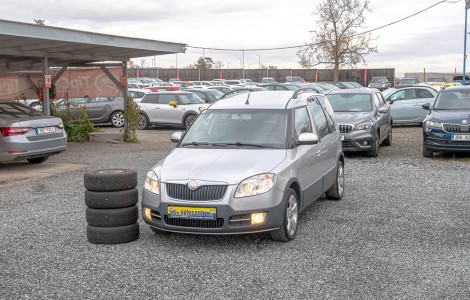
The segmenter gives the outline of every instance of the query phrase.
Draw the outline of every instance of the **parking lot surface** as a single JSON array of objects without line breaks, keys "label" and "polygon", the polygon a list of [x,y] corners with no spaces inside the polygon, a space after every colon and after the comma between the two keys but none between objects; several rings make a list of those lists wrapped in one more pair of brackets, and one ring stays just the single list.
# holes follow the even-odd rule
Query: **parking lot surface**
[{"label": "parking lot surface", "polygon": [[246,236],[210,236],[175,234],[156,235],[140,220],[140,239],[131,243],[115,245],[95,245],[87,242],[83,180],[84,172],[101,169],[118,168],[134,169],[138,172],[140,192],[146,171],[174,147],[169,138],[174,129],[154,128],[139,133],[140,144],[69,143],[68,151],[47,160],[46,166],[65,164],[87,165],[81,168],[30,180],[0,183],[0,299],[135,299],[142,298],[165,299],[286,299],[470,299],[470,156],[440,155],[433,159],[423,158],[421,152],[422,135],[420,127],[394,127],[393,144],[389,147],[381,147],[378,159],[350,153],[345,162],[346,185],[345,197],[340,201],[328,201],[323,198],[300,215],[300,226],[296,239],[288,243],[274,242],[262,235]]}]

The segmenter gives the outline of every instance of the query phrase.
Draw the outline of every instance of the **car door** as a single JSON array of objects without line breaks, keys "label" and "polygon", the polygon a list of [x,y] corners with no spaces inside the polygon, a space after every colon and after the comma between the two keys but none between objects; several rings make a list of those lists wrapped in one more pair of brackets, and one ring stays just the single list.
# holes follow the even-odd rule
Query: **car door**
[{"label": "car door", "polygon": [[419,106],[418,108],[417,104],[419,101],[417,98],[417,89],[412,88],[402,89],[395,92],[388,96],[386,100],[390,103],[392,110],[392,119],[398,123],[403,123],[417,121],[420,115],[422,115],[424,110]]},{"label": "car door", "polygon": [[[182,124],[182,117],[184,113],[185,108],[180,99],[178,94],[174,93],[169,93],[167,94],[160,94],[158,98],[158,105],[155,110],[155,116],[158,123],[173,124]],[[170,105],[170,101],[176,103],[174,106]]]},{"label": "car door", "polygon": [[[314,145],[298,145],[296,149],[295,167],[297,172],[297,176],[304,196],[303,207],[307,206],[317,199],[322,193],[323,179],[323,175],[321,171],[322,167],[321,152],[321,144],[320,142]],[[294,110],[294,134],[297,138],[301,133],[310,132],[317,134],[316,130],[311,120],[310,115],[306,107],[302,107]]]},{"label": "car door", "polygon": [[111,103],[113,98],[111,97],[90,97],[92,98],[88,98],[88,101],[86,105],[87,107],[87,114],[90,121],[95,122],[103,122],[108,121],[104,119],[109,113],[110,112],[112,107]]},{"label": "car door", "polygon": [[[375,93],[372,95],[373,101],[373,108],[375,111],[376,120],[377,124],[377,127],[380,128],[380,134],[379,141],[381,141],[387,137],[388,133],[391,129],[391,113],[388,104],[386,104],[384,99],[382,104],[380,100],[382,98],[383,100],[382,94],[379,92],[380,93]],[[388,108],[386,113],[385,111],[383,114],[380,110],[382,108]]]}]

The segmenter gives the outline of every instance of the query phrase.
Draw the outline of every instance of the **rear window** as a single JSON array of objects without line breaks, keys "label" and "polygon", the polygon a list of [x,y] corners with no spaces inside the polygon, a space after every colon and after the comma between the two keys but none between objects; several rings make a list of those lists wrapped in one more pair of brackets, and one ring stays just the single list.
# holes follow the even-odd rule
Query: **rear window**
[{"label": "rear window", "polygon": [[11,102],[13,103],[0,103],[0,119],[12,119],[29,117],[38,116],[42,116],[43,114],[36,110],[28,106],[17,103]]}]

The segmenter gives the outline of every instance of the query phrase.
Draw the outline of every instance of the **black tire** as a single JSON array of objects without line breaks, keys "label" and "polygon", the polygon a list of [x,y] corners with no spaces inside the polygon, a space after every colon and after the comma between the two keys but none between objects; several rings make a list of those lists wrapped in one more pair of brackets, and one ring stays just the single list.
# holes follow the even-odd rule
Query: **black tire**
[{"label": "black tire", "polygon": [[120,111],[116,111],[118,112],[114,112],[110,117],[110,122],[112,126],[117,128],[122,127],[124,126],[125,122],[124,113]]},{"label": "black tire", "polygon": [[185,128],[189,128],[190,126],[196,118],[196,115],[190,114],[186,116],[184,120],[184,126]]},{"label": "black tire", "polygon": [[137,129],[141,130],[145,130],[149,128],[149,121],[146,115],[142,114],[140,114],[137,120],[137,126],[136,124]]},{"label": "black tire", "polygon": [[433,151],[429,150],[427,146],[423,143],[423,147],[422,154],[423,152],[423,157],[432,158],[433,158]]},{"label": "black tire", "polygon": [[109,209],[100,209],[86,208],[86,218],[87,224],[91,226],[102,227],[114,227],[130,225],[136,223],[138,219],[138,207],[136,205],[129,207],[125,208]]},{"label": "black tire", "polygon": [[289,188],[286,193],[286,197],[283,202],[284,202],[284,206],[282,218],[282,223],[280,228],[270,232],[271,238],[277,241],[288,242],[294,239],[296,235],[298,226],[299,214],[298,196],[295,191],[291,188]]},{"label": "black tire", "polygon": [[113,227],[98,227],[87,225],[87,238],[90,243],[101,244],[118,244],[130,242],[139,239],[139,224],[135,223],[130,225],[125,226]]},{"label": "black tire", "polygon": [[337,172],[335,183],[330,189],[326,191],[325,195],[327,199],[332,200],[341,200],[343,196],[344,192],[344,165],[342,161],[338,161]]},{"label": "black tire", "polygon": [[137,173],[135,170],[123,169],[107,169],[103,170],[100,170],[84,173],[84,185],[86,190],[99,192],[114,191],[119,191],[132,189],[137,186]]},{"label": "black tire", "polygon": [[42,157],[34,158],[27,159],[28,162],[32,164],[37,164],[45,162],[49,157],[47,155],[46,157]]},{"label": "black tire", "polygon": [[391,127],[387,137],[382,143],[382,145],[387,146],[391,146],[392,142],[392,127]]},{"label": "black tire", "polygon": [[98,192],[85,190],[85,203],[87,207],[91,208],[100,209],[123,208],[132,206],[137,204],[138,200],[138,192],[137,188],[126,190],[120,191],[102,192]]},{"label": "black tire", "polygon": [[380,136],[378,132],[377,134],[377,138],[373,141],[373,146],[371,150],[369,151],[368,151],[367,155],[370,157],[377,157],[379,153]]}]

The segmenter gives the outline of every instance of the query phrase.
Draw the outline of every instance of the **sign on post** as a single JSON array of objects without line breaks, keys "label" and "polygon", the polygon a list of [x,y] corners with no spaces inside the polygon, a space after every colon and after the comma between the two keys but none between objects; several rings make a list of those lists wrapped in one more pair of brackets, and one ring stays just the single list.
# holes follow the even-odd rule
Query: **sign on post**
[{"label": "sign on post", "polygon": [[45,75],[45,81],[44,79],[45,84],[45,88],[51,88],[52,86],[51,79],[51,75]]},{"label": "sign on post", "polygon": [[122,87],[126,87],[127,85],[127,80],[126,76],[120,76],[120,86]]}]

